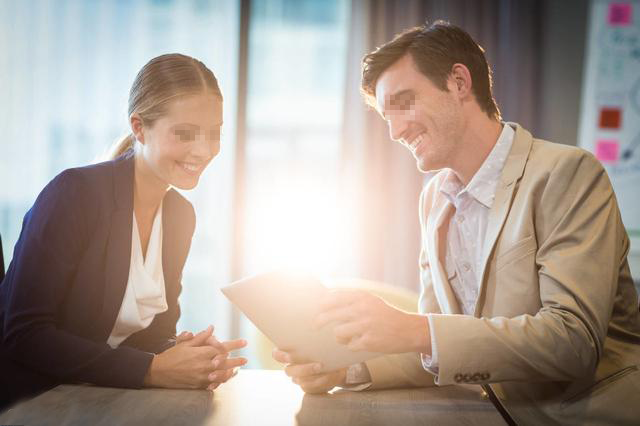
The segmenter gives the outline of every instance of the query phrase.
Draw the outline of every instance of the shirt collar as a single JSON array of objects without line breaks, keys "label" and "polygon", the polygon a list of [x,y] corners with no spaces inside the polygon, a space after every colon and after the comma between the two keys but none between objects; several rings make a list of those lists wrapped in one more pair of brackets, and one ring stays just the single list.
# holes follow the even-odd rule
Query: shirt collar
[{"label": "shirt collar", "polygon": [[448,170],[444,180],[439,190],[455,205],[455,199],[467,193],[488,208],[491,208],[495,195],[496,186],[505,164],[507,156],[511,148],[515,133],[514,128],[503,122],[503,128],[499,137],[496,143],[482,165],[474,175],[468,185],[464,188],[455,174],[452,170]]}]

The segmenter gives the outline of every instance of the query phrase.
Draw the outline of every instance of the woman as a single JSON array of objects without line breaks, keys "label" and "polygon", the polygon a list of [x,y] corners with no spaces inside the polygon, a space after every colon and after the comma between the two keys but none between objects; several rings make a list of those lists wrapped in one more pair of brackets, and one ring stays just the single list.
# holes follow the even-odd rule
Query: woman
[{"label": "woman", "polygon": [[215,75],[201,62],[183,55],[169,54],[152,59],[139,72],[130,91],[129,114],[132,133],[117,145],[111,161],[63,171],[45,187],[25,217],[21,234],[5,279],[0,286],[0,407],[63,382],[86,382],[104,386],[135,388],[146,386],[180,388],[214,388],[231,377],[236,367],[247,362],[242,358],[226,358],[229,351],[245,346],[245,341],[216,342],[211,327],[197,335],[185,334],[175,338],[182,270],[188,253],[195,224],[195,216],[191,204],[172,188],[191,189],[195,187],[203,170],[219,152],[222,121],[222,97]]}]

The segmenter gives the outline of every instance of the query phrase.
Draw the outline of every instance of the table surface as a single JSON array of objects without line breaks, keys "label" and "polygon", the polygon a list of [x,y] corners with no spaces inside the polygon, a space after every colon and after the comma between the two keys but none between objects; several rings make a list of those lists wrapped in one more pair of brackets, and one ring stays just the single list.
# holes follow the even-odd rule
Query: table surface
[{"label": "table surface", "polygon": [[480,387],[454,386],[355,392],[340,390],[330,394],[316,395],[304,394],[281,370],[240,370],[237,376],[214,392],[197,390],[147,389],[138,390],[109,388],[86,385],[61,385],[32,399],[21,403],[0,415],[0,424],[47,425],[147,425],[272,425],[276,426],[297,425],[325,425],[329,426],[342,425],[499,425],[505,423],[490,402],[480,396]]}]

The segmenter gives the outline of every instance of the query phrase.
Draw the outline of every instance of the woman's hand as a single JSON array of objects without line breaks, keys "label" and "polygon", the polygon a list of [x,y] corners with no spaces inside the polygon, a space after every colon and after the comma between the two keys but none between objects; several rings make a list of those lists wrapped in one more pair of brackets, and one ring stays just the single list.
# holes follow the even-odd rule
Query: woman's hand
[{"label": "woman's hand", "polygon": [[[237,374],[237,368],[246,364],[247,360],[241,357],[233,358],[229,358],[229,352],[245,347],[248,343],[242,339],[220,342],[212,335],[207,338],[205,344],[215,348],[217,352],[216,356],[212,359],[212,368],[215,370],[210,373],[208,378],[210,383],[207,387],[208,390],[214,390],[221,384],[225,382]],[[176,343],[186,342],[194,337],[193,333],[185,331],[176,336]]]},{"label": "woman's hand", "polygon": [[[240,357],[229,357],[230,352],[244,347],[248,344],[245,340],[241,339],[219,342],[212,335],[208,340],[208,344],[212,344],[216,346],[221,346],[225,351],[217,354],[212,361],[212,365],[215,370],[209,374],[208,378],[210,383],[207,387],[208,390],[214,390],[221,384],[226,382],[237,374],[237,368],[246,364],[247,362],[246,358]],[[215,343],[214,343],[210,340],[215,340]]]},{"label": "woman's hand", "polygon": [[344,368],[328,372],[320,373],[322,366],[320,363],[307,363],[300,360],[295,360],[290,353],[278,349],[274,349],[272,355],[276,361],[286,364],[284,370],[287,375],[292,378],[292,381],[300,386],[305,392],[314,394],[321,393],[325,393],[337,386],[344,385],[346,377],[346,368]]},{"label": "woman's hand", "polygon": [[206,330],[199,333],[189,340],[182,341],[166,351],[154,356],[144,381],[145,386],[155,387],[196,389],[208,387],[209,383],[208,376],[215,369],[211,360],[220,352],[212,346],[206,345],[207,340],[212,336],[213,327],[209,326]]}]

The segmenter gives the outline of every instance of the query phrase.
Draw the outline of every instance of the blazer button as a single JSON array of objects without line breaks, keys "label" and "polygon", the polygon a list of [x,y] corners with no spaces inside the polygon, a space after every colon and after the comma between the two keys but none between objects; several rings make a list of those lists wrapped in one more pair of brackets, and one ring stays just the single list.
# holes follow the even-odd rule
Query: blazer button
[{"label": "blazer button", "polygon": [[491,376],[489,372],[485,372],[481,374],[481,380],[485,381],[490,379]]},{"label": "blazer button", "polygon": [[479,373],[474,373],[471,378],[472,381],[475,382],[479,381],[481,378],[481,374]]},{"label": "blazer button", "polygon": [[454,380],[457,384],[458,383],[462,382],[463,378],[463,375],[459,373],[457,373],[456,375],[455,373]]},{"label": "blazer button", "polygon": [[471,378],[469,374],[464,374],[463,376],[463,380],[465,383],[469,383],[471,380]]}]

